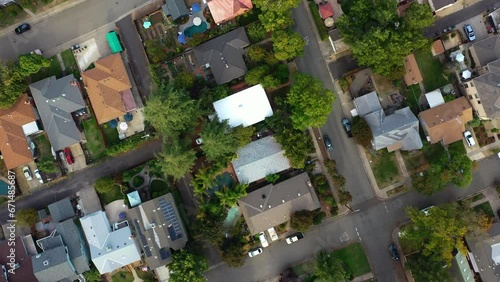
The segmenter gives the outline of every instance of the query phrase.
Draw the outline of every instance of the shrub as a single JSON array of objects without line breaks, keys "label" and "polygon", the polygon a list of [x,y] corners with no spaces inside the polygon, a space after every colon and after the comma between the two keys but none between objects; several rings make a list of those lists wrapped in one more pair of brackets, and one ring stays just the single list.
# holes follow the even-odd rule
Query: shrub
[{"label": "shrub", "polygon": [[265,177],[265,180],[271,183],[275,183],[280,179],[280,175],[278,174],[270,174]]},{"label": "shrub", "polygon": [[336,206],[337,205],[335,200],[334,199],[332,195],[328,195],[325,199],[325,201],[328,205],[332,206]]},{"label": "shrub", "polygon": [[254,42],[258,42],[262,40],[266,37],[266,32],[263,26],[260,22],[256,22],[251,24],[247,27],[247,31],[249,38],[250,36],[250,40]]},{"label": "shrub", "polygon": [[260,62],[264,60],[266,56],[266,52],[267,53],[265,49],[257,45],[253,45],[249,47],[247,51],[247,54],[250,60],[251,60],[254,62]]},{"label": "shrub", "polygon": [[320,212],[316,214],[313,219],[313,224],[315,225],[319,225],[326,216],[327,215],[323,212]]},{"label": "shrub", "polygon": [[481,124],[481,119],[480,121],[479,117],[475,116],[472,121],[469,121],[468,123],[471,127],[476,128],[474,127],[479,127]]},{"label": "shrub", "polygon": [[301,210],[296,212],[291,215],[291,227],[296,230],[302,232],[306,231],[313,223],[313,221],[314,213],[310,211],[305,210]]}]

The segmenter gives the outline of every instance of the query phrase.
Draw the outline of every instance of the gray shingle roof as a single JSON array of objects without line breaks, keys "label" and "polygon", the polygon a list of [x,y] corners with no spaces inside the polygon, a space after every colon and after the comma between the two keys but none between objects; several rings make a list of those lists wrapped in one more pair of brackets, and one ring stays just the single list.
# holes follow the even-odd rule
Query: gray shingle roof
[{"label": "gray shingle roof", "polygon": [[456,0],[432,0],[433,6],[435,10],[438,10],[442,8],[452,4],[456,2]]},{"label": "gray shingle roof", "polygon": [[198,65],[201,66],[209,64],[217,84],[220,85],[242,76],[247,72],[247,68],[243,58],[245,52],[244,47],[248,46],[250,42],[243,26],[234,30],[210,40],[194,48],[194,52]]},{"label": "gray shingle roof", "polygon": [[488,118],[493,119],[500,118],[500,73],[489,73],[485,74],[478,77],[473,80],[475,86],[480,99],[482,105]]},{"label": "gray shingle roof", "polygon": [[238,150],[237,155],[238,155],[237,159],[232,162],[233,167],[237,175],[239,182],[244,183],[250,183],[263,178],[268,175],[281,172],[290,168],[289,160],[284,155],[284,151],[279,143],[271,135],[253,142]]},{"label": "gray shingle roof", "polygon": [[251,234],[253,235],[272,227],[274,227],[286,221],[290,220],[290,216],[293,212],[303,210],[315,210],[321,206],[308,177],[307,173],[303,173],[277,184],[271,184],[250,193],[246,196],[238,200],[239,207],[245,218]]},{"label": "gray shingle roof", "polygon": [[73,219],[69,219],[62,222],[57,223],[55,227],[58,235],[60,235],[63,241],[66,246],[68,251],[69,257],[75,268],[77,273],[80,274],[90,270],[89,265],[89,260],[88,247],[83,235],[74,222]]},{"label": "gray shingle roof", "polygon": [[189,14],[189,12],[185,3],[184,0],[166,0],[166,5],[165,3],[162,7],[163,13],[168,16],[171,16],[174,21],[175,21]]},{"label": "gray shingle roof", "polygon": [[382,109],[377,93],[374,91],[372,92],[367,94],[360,97],[354,99],[354,103],[358,112],[358,114],[362,117],[368,114],[378,110]]},{"label": "gray shingle roof", "polygon": [[69,198],[65,198],[49,205],[48,208],[53,222],[59,222],[65,220],[74,216],[75,214],[73,207]]},{"label": "gray shingle roof", "polygon": [[[188,240],[188,237],[175,203],[173,196],[170,193],[143,203],[129,210],[129,216],[138,238],[139,244],[150,268],[155,269],[164,265],[171,263],[171,255],[170,248],[177,250],[183,248]],[[171,235],[172,231],[171,226],[175,225],[175,220],[179,227],[180,234]],[[165,203],[172,208],[169,210],[165,209]],[[165,216],[164,209],[167,213],[167,217]]]},{"label": "gray shingle roof", "polygon": [[493,36],[477,42],[473,44],[470,48],[476,56],[479,61],[474,63],[480,66],[484,66],[493,61],[500,59],[500,35],[496,35],[498,36]]},{"label": "gray shingle roof", "polygon": [[52,146],[56,152],[72,145],[80,142],[82,138],[82,134],[78,129],[72,117],[71,113],[84,108],[86,106],[81,94],[78,83],[72,74],[59,79],[54,76],[34,83],[29,86],[37,108],[42,120],[44,128],[47,133]]},{"label": "gray shingle roof", "polygon": [[68,257],[66,248],[63,244],[60,236],[44,239],[44,243],[43,246],[44,250],[42,253],[32,256],[32,261],[33,271],[39,282],[48,282],[61,281],[67,279],[70,281],[76,279],[76,273]]}]

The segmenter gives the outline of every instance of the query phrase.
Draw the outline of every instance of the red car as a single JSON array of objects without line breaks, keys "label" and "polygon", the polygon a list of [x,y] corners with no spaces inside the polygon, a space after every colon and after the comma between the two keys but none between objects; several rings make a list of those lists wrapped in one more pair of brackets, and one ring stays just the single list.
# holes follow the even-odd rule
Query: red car
[{"label": "red car", "polygon": [[64,150],[64,154],[66,158],[67,163],[71,165],[72,163],[73,165],[74,161],[70,148],[65,148]]}]

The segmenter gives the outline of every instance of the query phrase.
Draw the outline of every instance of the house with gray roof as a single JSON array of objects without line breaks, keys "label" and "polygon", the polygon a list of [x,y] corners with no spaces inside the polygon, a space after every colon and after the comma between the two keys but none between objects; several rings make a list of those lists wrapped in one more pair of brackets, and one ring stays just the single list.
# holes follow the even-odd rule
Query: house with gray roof
[{"label": "house with gray roof", "polygon": [[78,275],[68,255],[68,250],[62,240],[61,236],[50,236],[45,238],[44,238],[37,241],[38,246],[42,249],[41,253],[32,256],[32,265],[34,274],[39,282],[72,281],[78,279]]},{"label": "house with gray roof", "polygon": [[[493,121],[492,125],[500,129],[500,58],[487,64],[484,68],[487,72],[482,75],[477,77],[470,81],[462,84],[467,97],[478,117],[484,120],[491,120]],[[500,43],[497,47],[500,48]]]},{"label": "house with gray roof", "polygon": [[290,215],[297,211],[306,210],[311,211],[320,208],[320,203],[309,178],[307,172],[298,175],[276,184],[271,184],[249,193],[248,195],[238,200],[238,206],[245,219],[245,220],[252,236],[269,228],[277,226],[290,220]]},{"label": "house with gray roof", "polygon": [[141,260],[141,254],[134,240],[128,221],[115,222],[111,225],[104,211],[98,211],[79,219],[89,246],[92,261],[101,274],[110,273],[117,269]]},{"label": "house with gray roof", "polygon": [[484,67],[489,63],[494,61],[500,59],[500,35],[496,35],[477,42],[473,44],[469,49],[476,66]]},{"label": "house with gray roof", "polygon": [[433,12],[437,12],[444,9],[449,7],[453,5],[458,0],[429,0],[429,2],[428,2]]},{"label": "house with gray roof", "polygon": [[72,218],[64,221],[60,222],[55,225],[56,234],[61,236],[62,241],[66,247],[69,258],[76,271],[77,274],[81,274],[90,270],[89,263],[90,265],[90,256],[87,243],[81,230],[77,226]]},{"label": "house with gray roof", "polygon": [[162,11],[165,16],[170,16],[174,22],[182,18],[189,15],[189,11],[186,5],[184,0],[166,0],[166,2],[162,7]]},{"label": "house with gray roof", "polygon": [[147,264],[151,269],[155,269],[171,263],[172,259],[172,255],[170,249],[176,250],[183,249],[188,240],[188,236],[173,197],[171,193],[164,195],[143,203],[129,210],[128,214],[133,227],[137,236]]},{"label": "house with gray roof", "polygon": [[421,149],[423,145],[419,133],[419,121],[409,107],[397,110],[391,115],[386,115],[375,92],[373,92],[355,99],[355,103],[358,114],[366,120],[371,129],[373,137],[372,144],[374,149],[378,150],[386,148],[390,152],[397,150],[404,150],[408,151]]},{"label": "house with gray roof", "polygon": [[243,48],[247,47],[250,43],[244,27],[241,27],[217,37],[195,47],[194,49],[194,53],[198,66],[202,66],[211,69],[213,75],[215,80],[218,85],[224,84],[242,76],[246,74],[247,68],[243,56],[246,52]]},{"label": "house with gray roof", "polygon": [[289,160],[284,155],[285,152],[279,143],[275,140],[273,136],[268,136],[250,143],[242,148],[239,149],[237,153],[237,158],[232,163],[233,168],[240,183],[250,183],[264,178],[268,175],[278,173],[286,170],[291,167]]},{"label": "house with gray roof", "polygon": [[52,146],[55,151],[61,150],[74,144],[79,143],[82,139],[82,134],[77,127],[73,118],[72,113],[76,111],[84,109],[86,106],[81,93],[79,85],[73,74],[57,79],[53,76],[37,82],[30,84],[29,88],[35,101],[36,107],[41,118],[45,130]]},{"label": "house with gray roof", "polygon": [[51,216],[53,222],[58,222],[71,218],[75,215],[75,212],[72,204],[69,198],[65,198],[63,199],[58,201],[49,205],[48,204],[48,209]]},{"label": "house with gray roof", "polygon": [[15,0],[0,0],[0,6],[6,6],[10,4],[14,4],[15,2]]},{"label": "house with gray roof", "polygon": [[473,234],[468,234],[465,238],[470,251],[469,256],[473,270],[480,275],[482,281],[487,282],[498,282],[500,278],[500,224],[499,222],[493,224],[487,233],[481,233],[476,236]]}]

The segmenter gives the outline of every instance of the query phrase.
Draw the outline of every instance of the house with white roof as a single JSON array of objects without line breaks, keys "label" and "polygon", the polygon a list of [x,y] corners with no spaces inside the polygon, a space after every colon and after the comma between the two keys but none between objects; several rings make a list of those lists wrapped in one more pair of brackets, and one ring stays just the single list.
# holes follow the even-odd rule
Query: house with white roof
[{"label": "house with white roof", "polygon": [[231,127],[236,127],[241,125],[245,127],[255,124],[264,120],[265,118],[273,115],[273,111],[265,91],[261,84],[258,84],[213,103],[214,108],[220,120],[228,120]]},{"label": "house with white roof", "polygon": [[426,93],[425,96],[430,108],[432,108],[436,107],[445,103],[443,96],[440,90],[441,89],[436,89],[436,90]]},{"label": "house with white roof", "polygon": [[138,248],[132,235],[130,227],[126,221],[117,222],[111,225],[104,211],[98,211],[80,219],[81,224],[88,242],[92,261],[101,274],[109,273],[119,268],[135,262],[141,260],[141,252]]}]

